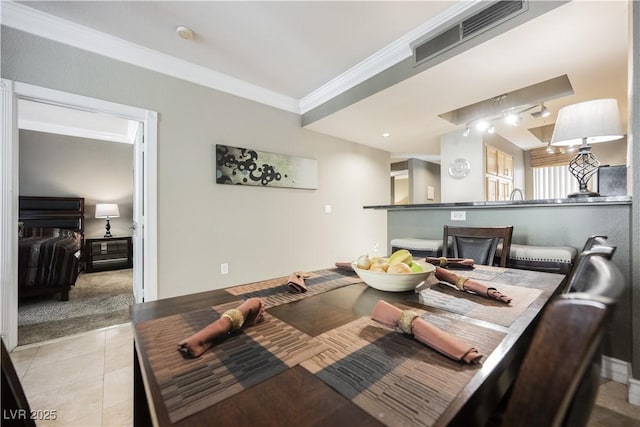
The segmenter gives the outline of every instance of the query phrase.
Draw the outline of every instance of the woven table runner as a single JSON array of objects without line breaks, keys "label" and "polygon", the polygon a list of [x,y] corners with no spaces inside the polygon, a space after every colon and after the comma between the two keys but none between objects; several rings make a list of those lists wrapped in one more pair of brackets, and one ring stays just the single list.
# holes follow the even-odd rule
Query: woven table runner
[{"label": "woven table runner", "polygon": [[177,343],[218,319],[225,310],[236,307],[239,303],[235,302],[214,307],[152,320],[138,324],[135,327],[159,387],[170,419],[174,423],[298,364],[326,348],[322,343],[265,312],[263,322],[230,335],[228,339],[218,343],[198,358],[186,359],[177,349]]},{"label": "woven table runner", "polygon": [[327,269],[308,273],[310,277],[304,280],[308,292],[303,293],[296,293],[290,292],[287,286],[288,276],[234,287],[225,289],[225,290],[233,295],[242,297],[244,299],[255,297],[261,298],[267,309],[272,307],[306,298],[326,292],[335,289],[357,283],[363,282],[353,271],[332,269]]},{"label": "woven table runner", "polygon": [[[410,337],[386,328],[367,317],[363,317],[355,321],[316,337],[330,348],[300,364],[384,424],[391,426],[430,426],[439,418],[455,397],[476,373],[482,365],[468,365],[452,360]],[[479,326],[422,313],[422,318],[445,330],[477,348],[487,358],[506,334]]]},{"label": "woven table runner", "polygon": [[[481,280],[493,280],[508,269],[501,267],[488,266],[482,265],[477,265],[471,270],[460,270],[459,273],[469,278]],[[454,270],[452,271],[459,272]]]},{"label": "woven table runner", "polygon": [[485,282],[486,285],[493,287],[502,293],[512,298],[512,302],[508,305],[493,299],[467,292],[463,292],[447,284],[437,282],[421,289],[419,293],[419,300],[421,304],[434,307],[508,327],[540,296],[543,290],[491,282]]}]

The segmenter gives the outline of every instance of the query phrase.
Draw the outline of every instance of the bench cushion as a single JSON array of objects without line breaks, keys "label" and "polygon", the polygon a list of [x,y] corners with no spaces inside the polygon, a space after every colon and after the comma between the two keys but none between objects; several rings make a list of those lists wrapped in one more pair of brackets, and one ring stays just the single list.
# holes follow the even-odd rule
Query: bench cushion
[{"label": "bench cushion", "polygon": [[[551,262],[557,262],[572,263],[575,259],[577,255],[577,249],[573,247],[561,246],[539,246],[516,244],[512,244],[510,251],[509,258],[516,260],[538,261]],[[499,246],[496,252],[501,254],[501,246]]]},{"label": "bench cushion", "polygon": [[425,256],[440,256],[442,253],[442,240],[432,239],[410,238],[395,238],[397,239],[392,239],[390,243],[392,252],[401,249],[406,249],[410,251],[412,255],[420,257]]},{"label": "bench cushion", "polygon": [[[565,246],[538,246],[532,245],[512,244],[510,251],[508,263],[508,267],[566,274],[570,272],[578,252],[576,248]],[[500,254],[502,248],[499,244],[496,254]]]}]

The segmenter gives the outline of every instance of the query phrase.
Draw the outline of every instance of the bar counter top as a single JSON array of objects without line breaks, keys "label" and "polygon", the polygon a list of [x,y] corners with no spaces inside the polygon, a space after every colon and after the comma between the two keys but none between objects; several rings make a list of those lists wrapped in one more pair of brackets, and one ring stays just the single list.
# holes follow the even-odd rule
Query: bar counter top
[{"label": "bar counter top", "polygon": [[632,201],[632,196],[603,196],[601,197],[581,197],[557,199],[520,200],[498,201],[453,202],[449,203],[432,203],[416,204],[394,205],[370,205],[364,206],[364,209],[405,210],[443,209],[460,208],[514,208],[552,206],[569,206],[573,205],[577,206],[586,205],[590,206],[599,205],[631,205]]}]

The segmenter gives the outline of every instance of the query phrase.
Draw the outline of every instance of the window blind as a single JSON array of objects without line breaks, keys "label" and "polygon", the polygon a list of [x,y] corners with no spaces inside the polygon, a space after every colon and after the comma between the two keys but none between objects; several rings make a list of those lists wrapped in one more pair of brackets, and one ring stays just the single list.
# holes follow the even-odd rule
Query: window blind
[{"label": "window blind", "polygon": [[566,165],[561,166],[539,167],[533,169],[533,193],[534,199],[550,199],[565,198],[570,194],[578,191],[579,188],[577,179],[570,173]]},{"label": "window blind", "polygon": [[534,168],[565,165],[564,166],[568,165],[571,160],[576,154],[576,152],[565,152],[563,153],[558,150],[558,147],[554,147],[555,153],[548,153],[546,147],[541,148],[536,148],[529,151],[530,155],[530,166]]}]

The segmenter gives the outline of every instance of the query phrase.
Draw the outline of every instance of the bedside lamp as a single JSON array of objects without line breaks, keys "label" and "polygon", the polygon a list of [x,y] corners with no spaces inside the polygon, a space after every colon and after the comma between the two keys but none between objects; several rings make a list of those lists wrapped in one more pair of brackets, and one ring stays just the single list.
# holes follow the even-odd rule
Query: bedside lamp
[{"label": "bedside lamp", "polygon": [[579,183],[579,191],[568,195],[568,197],[589,197],[600,196],[597,192],[588,191],[587,185],[592,176],[598,169],[600,163],[594,155],[590,152],[591,148],[588,144],[603,142],[618,139],[623,137],[617,102],[615,99],[600,99],[567,106],[559,110],[552,138],[550,144],[554,146],[572,146],[580,144],[578,154],[570,161],[569,170]]},{"label": "bedside lamp", "polygon": [[98,218],[106,218],[106,223],[105,227],[106,231],[104,237],[107,238],[113,237],[110,232],[110,218],[115,218],[120,216],[118,206],[119,205],[115,204],[97,203],[95,217]]}]

